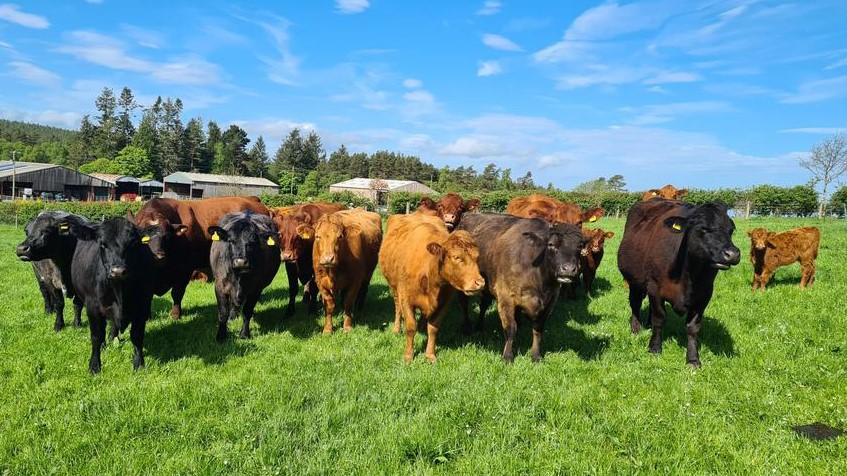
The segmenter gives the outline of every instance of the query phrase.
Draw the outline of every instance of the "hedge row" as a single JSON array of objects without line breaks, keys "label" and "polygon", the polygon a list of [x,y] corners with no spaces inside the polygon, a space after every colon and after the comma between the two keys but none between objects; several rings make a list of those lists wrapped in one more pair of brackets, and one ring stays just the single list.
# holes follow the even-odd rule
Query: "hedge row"
[{"label": "hedge row", "polygon": [[142,202],[122,202],[114,201],[92,202],[57,202],[25,201],[19,200],[14,202],[8,201],[0,202],[0,223],[9,224],[14,224],[17,216],[18,223],[22,225],[33,219],[42,211],[53,210],[59,210],[83,216],[92,220],[97,220],[116,217],[126,216],[127,211],[137,212],[141,208]]}]

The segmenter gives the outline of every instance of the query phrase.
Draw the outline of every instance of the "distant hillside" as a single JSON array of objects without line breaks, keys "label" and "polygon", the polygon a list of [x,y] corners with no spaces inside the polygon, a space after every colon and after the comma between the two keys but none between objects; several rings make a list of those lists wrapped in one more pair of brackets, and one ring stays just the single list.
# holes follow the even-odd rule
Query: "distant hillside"
[{"label": "distant hillside", "polygon": [[22,142],[29,145],[34,145],[46,142],[69,142],[73,140],[77,134],[76,131],[43,125],[10,120],[0,119],[0,139],[4,139],[12,142]]}]

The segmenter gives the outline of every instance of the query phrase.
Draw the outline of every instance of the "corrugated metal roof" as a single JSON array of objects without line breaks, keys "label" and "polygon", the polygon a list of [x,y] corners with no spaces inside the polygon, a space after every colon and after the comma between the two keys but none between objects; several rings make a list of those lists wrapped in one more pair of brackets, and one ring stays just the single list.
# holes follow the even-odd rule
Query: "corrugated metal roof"
[{"label": "corrugated metal roof", "polygon": [[377,179],[365,178],[355,178],[331,185],[331,187],[335,187],[357,189],[372,189],[372,182],[380,182],[384,187],[379,187],[382,189],[393,190],[405,186],[418,183],[418,182],[407,180]]},{"label": "corrugated metal roof", "polygon": [[118,174],[96,173],[92,173],[88,174],[96,178],[103,180],[112,184],[116,184],[119,182],[129,182],[138,183],[142,181],[137,178]]},{"label": "corrugated metal roof", "polygon": [[61,167],[56,164],[24,162],[16,161],[14,164],[14,172],[13,169],[13,165],[12,161],[0,161],[0,177],[10,177],[14,174],[21,174],[58,167]]},{"label": "corrugated metal roof", "polygon": [[140,186],[145,187],[162,187],[165,185],[161,182],[156,180],[151,179],[149,180],[141,181]]},{"label": "corrugated metal roof", "polygon": [[196,173],[192,172],[176,172],[164,177],[163,181],[170,183],[195,184],[199,182],[220,184],[277,187],[277,184],[265,178],[224,175]]}]

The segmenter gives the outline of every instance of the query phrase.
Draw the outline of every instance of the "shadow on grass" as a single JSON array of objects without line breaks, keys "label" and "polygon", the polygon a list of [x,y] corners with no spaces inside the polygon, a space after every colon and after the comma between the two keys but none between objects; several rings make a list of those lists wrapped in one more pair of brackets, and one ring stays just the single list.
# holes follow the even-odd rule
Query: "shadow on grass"
[{"label": "shadow on grass", "polygon": [[[700,333],[698,338],[700,346],[704,346],[715,355],[733,357],[737,355],[734,340],[724,324],[720,321],[704,315]],[[673,310],[666,306],[666,316],[663,328],[663,343],[667,340],[673,338],[683,348],[687,347],[687,334],[685,326],[685,317],[677,315]],[[650,327],[649,306],[641,311],[641,321],[646,332],[651,332]]]}]

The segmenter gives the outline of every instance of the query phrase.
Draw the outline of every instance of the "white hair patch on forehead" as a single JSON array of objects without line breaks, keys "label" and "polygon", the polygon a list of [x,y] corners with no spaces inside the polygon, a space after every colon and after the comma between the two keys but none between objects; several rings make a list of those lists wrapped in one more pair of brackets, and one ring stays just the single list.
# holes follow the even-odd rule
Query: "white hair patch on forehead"
[{"label": "white hair patch on forehead", "polygon": [[156,219],[149,222],[150,225],[155,226],[159,225],[159,221],[160,220]]}]

